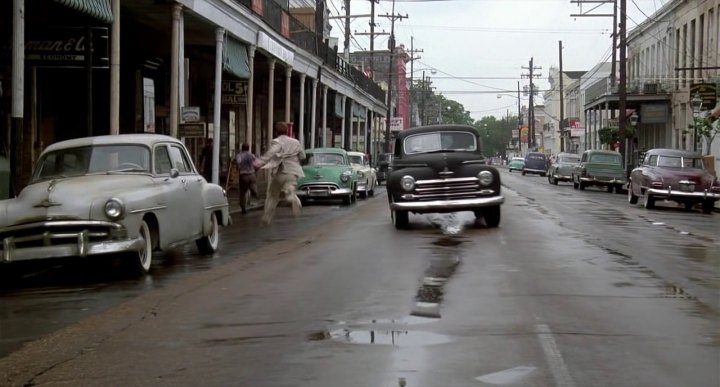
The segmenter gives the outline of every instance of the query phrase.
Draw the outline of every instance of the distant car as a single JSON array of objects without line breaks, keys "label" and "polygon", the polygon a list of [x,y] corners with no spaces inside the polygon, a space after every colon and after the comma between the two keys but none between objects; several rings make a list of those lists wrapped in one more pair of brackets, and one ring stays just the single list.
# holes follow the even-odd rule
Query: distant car
[{"label": "distant car", "polygon": [[344,204],[350,204],[356,200],[357,190],[357,176],[350,164],[345,150],[338,148],[313,148],[305,151],[306,159],[302,161],[304,176],[298,180],[297,196],[304,202],[310,199],[342,199]]},{"label": "distant car", "polygon": [[364,199],[370,196],[374,196],[375,189],[377,184],[377,174],[375,168],[371,167],[369,161],[368,155],[361,152],[347,152],[350,164],[357,176],[357,191],[360,197]]},{"label": "distant car", "polygon": [[589,186],[595,186],[606,187],[608,193],[612,193],[614,189],[616,193],[621,193],[623,187],[626,183],[625,171],[622,162],[622,158],[619,152],[607,150],[586,150],[582,155],[580,162],[574,169],[572,174],[573,188],[583,190]]},{"label": "distant car", "polygon": [[477,219],[483,218],[488,227],[496,227],[500,224],[501,205],[504,201],[501,191],[500,175],[495,167],[488,165],[482,153],[482,144],[475,127],[460,125],[431,125],[402,130],[395,141],[395,150],[391,173],[388,179],[387,188],[391,217],[396,228],[401,229],[409,226],[409,213],[442,213],[462,211],[473,211]]},{"label": "distant car", "polygon": [[511,172],[514,170],[518,171],[522,171],[522,170],[524,166],[524,158],[522,157],[513,157],[509,162],[508,164],[509,172]]},{"label": "distant car", "polygon": [[656,199],[671,200],[684,205],[686,209],[690,210],[697,204],[701,204],[703,213],[711,213],[716,201],[720,200],[720,181],[704,169],[702,157],[699,153],[681,150],[669,149],[652,149],[647,152],[641,165],[631,172],[628,188],[628,201],[635,205],[642,196],[644,207],[650,209],[654,207]]},{"label": "distant car", "polygon": [[524,164],[522,170],[522,175],[531,174],[538,174],[542,176],[546,176],[547,168],[547,159],[545,153],[533,152],[528,152],[524,159]]},{"label": "distant car", "polygon": [[149,134],[129,134],[81,138],[59,142],[47,147],[40,156],[28,186],[21,191],[18,197],[0,202],[0,238],[3,242],[0,263],[66,257],[81,257],[117,253],[127,256],[127,262],[142,275],[151,269],[153,251],[167,249],[182,243],[195,242],[199,251],[204,254],[214,253],[219,247],[219,226],[230,224],[228,201],[224,190],[218,185],[209,183],[197,172],[183,143],[172,137]]},{"label": "distant car", "polygon": [[385,153],[379,155],[378,160],[375,164],[377,168],[377,177],[378,183],[382,184],[382,183],[386,181],[389,174],[389,168],[393,157],[392,153]]},{"label": "distant car", "polygon": [[580,162],[580,156],[572,153],[559,153],[551,164],[548,170],[548,182],[552,184],[556,185],[561,181],[567,182],[572,180],[572,173],[574,169]]}]

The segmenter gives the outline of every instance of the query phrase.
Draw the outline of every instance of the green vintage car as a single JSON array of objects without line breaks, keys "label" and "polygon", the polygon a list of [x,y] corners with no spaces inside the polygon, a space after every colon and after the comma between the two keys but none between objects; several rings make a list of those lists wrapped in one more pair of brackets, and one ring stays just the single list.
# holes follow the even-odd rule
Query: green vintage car
[{"label": "green vintage car", "polygon": [[575,189],[583,190],[589,186],[596,186],[605,187],[609,193],[615,192],[620,193],[627,182],[620,152],[605,150],[586,150],[582,155],[580,162],[573,170],[571,178]]},{"label": "green vintage car", "polygon": [[338,148],[313,148],[305,151],[307,157],[303,162],[303,169],[305,176],[299,179],[297,194],[302,202],[318,199],[342,199],[344,204],[350,204],[356,200],[357,188],[357,177],[352,168],[345,150]]}]

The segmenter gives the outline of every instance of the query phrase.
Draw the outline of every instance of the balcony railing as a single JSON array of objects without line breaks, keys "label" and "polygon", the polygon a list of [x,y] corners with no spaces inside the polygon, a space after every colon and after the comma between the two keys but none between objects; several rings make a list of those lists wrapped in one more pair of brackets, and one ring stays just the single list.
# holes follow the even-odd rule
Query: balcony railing
[{"label": "balcony railing", "polygon": [[[628,94],[667,94],[672,92],[672,81],[665,79],[637,79],[627,81],[626,88]],[[603,80],[599,80],[586,89],[585,96],[586,103],[594,101],[604,96],[618,93],[618,88],[617,84],[613,87],[608,78]]]},{"label": "balcony railing", "polygon": [[368,93],[374,98],[381,102],[385,101],[385,91],[362,72],[351,65],[337,54],[336,50],[330,47],[324,40],[321,32],[314,31],[294,17],[275,0],[232,0],[246,8],[263,19],[271,28],[285,37],[302,49],[322,59],[325,64],[332,67],[343,76],[351,81],[362,90]]}]

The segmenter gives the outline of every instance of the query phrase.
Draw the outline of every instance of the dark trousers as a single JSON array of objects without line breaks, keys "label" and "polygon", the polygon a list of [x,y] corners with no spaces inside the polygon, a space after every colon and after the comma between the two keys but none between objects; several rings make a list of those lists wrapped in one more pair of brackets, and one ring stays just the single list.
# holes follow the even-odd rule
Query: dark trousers
[{"label": "dark trousers", "polygon": [[248,190],[254,198],[258,196],[257,191],[256,178],[255,174],[239,174],[239,192],[240,206],[243,213],[246,212],[246,207],[248,199],[247,195]]}]

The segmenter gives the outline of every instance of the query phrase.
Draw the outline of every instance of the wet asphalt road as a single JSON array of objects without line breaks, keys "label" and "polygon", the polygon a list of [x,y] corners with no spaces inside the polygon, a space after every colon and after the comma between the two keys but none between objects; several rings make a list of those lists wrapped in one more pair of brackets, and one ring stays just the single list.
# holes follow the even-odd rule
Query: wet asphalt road
[{"label": "wet asphalt road", "polygon": [[551,187],[544,178],[503,172],[506,201],[500,229],[473,227],[471,213],[411,216],[412,230],[396,231],[390,224],[385,195],[350,206],[306,206],[300,219],[292,219],[287,208],[280,210],[278,222],[267,228],[257,228],[259,213],[234,217],[236,223],[222,234],[221,254],[201,258],[191,249],[160,257],[157,271],[143,279],[120,279],[106,264],[88,268],[78,262],[45,270],[0,293],[0,350],[0,384],[27,384],[48,386],[101,385],[385,386],[543,386],[720,386],[720,214],[706,215],[668,207],[650,211],[627,204],[625,196],[597,190],[575,191],[569,183]]}]

